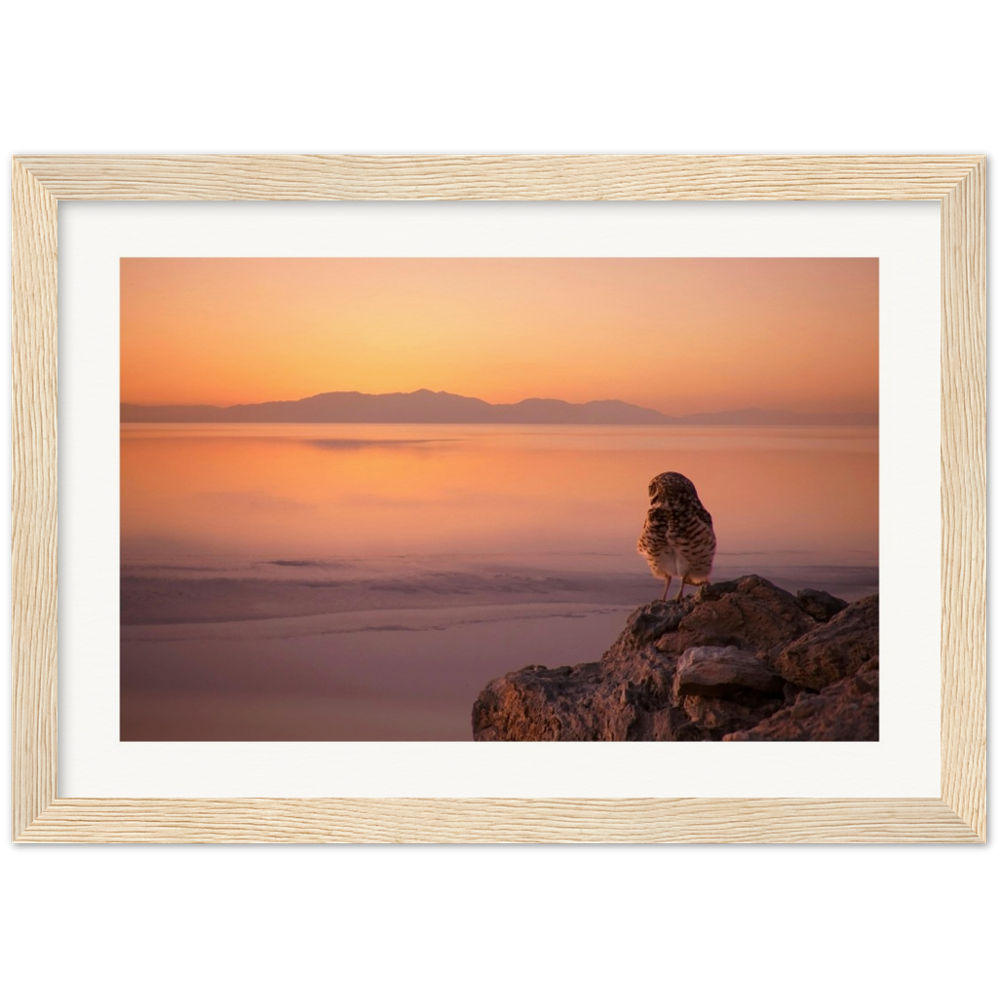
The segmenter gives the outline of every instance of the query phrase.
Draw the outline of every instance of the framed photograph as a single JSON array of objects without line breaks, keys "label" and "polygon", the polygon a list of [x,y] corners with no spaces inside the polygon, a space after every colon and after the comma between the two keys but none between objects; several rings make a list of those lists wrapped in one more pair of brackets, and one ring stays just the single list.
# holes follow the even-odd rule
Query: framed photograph
[{"label": "framed photograph", "polygon": [[600,841],[615,842],[983,842],[985,838],[985,162],[981,156],[901,157],[637,156],[363,157],[290,156],[22,157],[13,160],[14,465],[13,836],[16,842]]}]

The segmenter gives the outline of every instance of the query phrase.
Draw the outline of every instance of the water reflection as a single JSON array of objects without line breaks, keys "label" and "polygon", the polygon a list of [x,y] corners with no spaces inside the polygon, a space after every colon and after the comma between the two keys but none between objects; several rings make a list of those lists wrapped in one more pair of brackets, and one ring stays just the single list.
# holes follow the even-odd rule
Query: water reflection
[{"label": "water reflection", "polygon": [[434,434],[426,428],[377,425],[125,425],[122,430],[122,554],[124,562],[199,552],[284,560],[410,554],[606,552],[624,569],[634,568],[634,541],[644,513],[647,481],[657,473],[672,468],[692,478],[715,521],[721,552],[799,553],[828,562],[858,564],[877,560],[877,438],[873,429],[591,428],[447,427]]},{"label": "water reflection", "polygon": [[650,477],[671,468],[692,478],[713,518],[719,543],[715,579],[758,571],[784,586],[825,588],[851,599],[878,588],[878,454],[875,428],[745,428],[156,424],[121,427],[122,733],[124,739],[467,739],[470,703],[485,680],[533,661],[553,665],[597,658],[620,629],[627,611],[661,593],[635,550]]}]

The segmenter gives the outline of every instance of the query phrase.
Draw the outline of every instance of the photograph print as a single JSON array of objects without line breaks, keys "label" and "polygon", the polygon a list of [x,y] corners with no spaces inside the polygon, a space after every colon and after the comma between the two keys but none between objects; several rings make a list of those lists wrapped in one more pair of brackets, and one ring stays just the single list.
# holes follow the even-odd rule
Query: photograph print
[{"label": "photograph print", "polygon": [[878,580],[879,535],[878,260],[874,258],[122,258],[120,264],[120,740],[127,741],[874,741],[879,739]]}]

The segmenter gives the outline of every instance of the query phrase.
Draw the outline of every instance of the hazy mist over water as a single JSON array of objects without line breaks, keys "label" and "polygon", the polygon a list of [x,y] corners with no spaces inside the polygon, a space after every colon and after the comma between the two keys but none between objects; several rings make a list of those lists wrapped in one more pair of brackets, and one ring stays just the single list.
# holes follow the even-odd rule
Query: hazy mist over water
[{"label": "hazy mist over water", "polygon": [[634,549],[647,507],[647,481],[671,469],[691,478],[713,518],[719,545],[713,580],[756,572],[791,590],[815,586],[851,600],[878,587],[878,428],[289,424],[123,424],[121,430],[122,739],[147,740],[444,740],[469,739],[471,702],[487,680],[530,663],[557,665],[598,659],[636,605],[658,598],[662,590]]}]

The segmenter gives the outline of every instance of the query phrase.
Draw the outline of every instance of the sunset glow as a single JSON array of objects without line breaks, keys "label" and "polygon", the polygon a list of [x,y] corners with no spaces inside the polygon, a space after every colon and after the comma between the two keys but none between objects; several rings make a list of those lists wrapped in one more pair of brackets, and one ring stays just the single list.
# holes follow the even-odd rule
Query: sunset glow
[{"label": "sunset glow", "polygon": [[675,414],[757,407],[808,412],[876,412],[878,385],[878,259],[477,259],[253,259],[129,258],[121,260],[121,400],[128,403],[225,405],[300,398],[328,391],[407,392],[426,387],[503,403],[541,395],[576,402],[613,398]]}]

